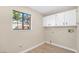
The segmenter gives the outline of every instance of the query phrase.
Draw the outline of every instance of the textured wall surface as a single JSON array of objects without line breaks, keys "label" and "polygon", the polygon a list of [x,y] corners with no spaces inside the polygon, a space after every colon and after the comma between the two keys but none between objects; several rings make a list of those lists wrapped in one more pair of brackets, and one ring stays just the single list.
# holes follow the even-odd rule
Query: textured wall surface
[{"label": "textured wall surface", "polygon": [[[42,15],[40,13],[36,12],[33,10],[27,7],[21,7],[15,6],[17,7],[12,6],[14,7],[0,7],[0,52],[19,52],[31,47],[43,41],[43,35],[42,20]],[[27,30],[29,31],[25,30],[20,30],[22,31],[18,30],[20,31],[16,30],[12,30],[12,22],[11,24],[12,20],[12,10],[15,10],[27,13],[31,14],[32,26],[32,30]]]}]

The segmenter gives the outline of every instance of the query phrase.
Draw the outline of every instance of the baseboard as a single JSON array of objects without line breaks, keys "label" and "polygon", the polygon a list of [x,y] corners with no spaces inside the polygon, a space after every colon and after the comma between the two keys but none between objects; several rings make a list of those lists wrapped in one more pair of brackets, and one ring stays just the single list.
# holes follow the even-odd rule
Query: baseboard
[{"label": "baseboard", "polygon": [[[77,52],[77,50],[72,49],[61,45],[53,43],[50,44],[55,46],[56,46],[69,50],[75,52]],[[45,42],[49,44],[51,43],[47,41]]]},{"label": "baseboard", "polygon": [[[50,43],[51,42],[45,41],[42,42],[36,45],[25,50],[18,53],[24,53],[29,51],[35,48],[36,48],[41,45],[45,43],[46,43],[50,44]],[[72,49],[61,45],[53,43],[52,42],[51,45],[52,45],[60,47],[71,51],[76,52],[78,51],[73,49]]]},{"label": "baseboard", "polygon": [[45,43],[46,42],[42,42],[38,44],[25,50],[18,53],[24,53],[29,51],[35,48],[36,48],[41,45]]}]

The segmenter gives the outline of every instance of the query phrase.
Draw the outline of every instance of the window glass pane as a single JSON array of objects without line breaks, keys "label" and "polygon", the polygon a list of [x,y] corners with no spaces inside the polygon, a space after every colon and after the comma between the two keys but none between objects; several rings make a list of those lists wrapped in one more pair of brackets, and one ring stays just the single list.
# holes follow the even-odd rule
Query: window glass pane
[{"label": "window glass pane", "polygon": [[26,13],[21,12],[13,10],[13,17],[12,28],[15,30],[30,30],[31,28],[31,15]]}]

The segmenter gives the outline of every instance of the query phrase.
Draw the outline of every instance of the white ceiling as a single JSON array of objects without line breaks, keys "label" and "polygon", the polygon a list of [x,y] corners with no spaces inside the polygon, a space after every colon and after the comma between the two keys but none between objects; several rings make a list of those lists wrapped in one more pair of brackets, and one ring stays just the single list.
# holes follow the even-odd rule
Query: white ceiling
[{"label": "white ceiling", "polygon": [[39,12],[45,16],[48,15],[60,12],[72,9],[76,8],[76,6],[28,6],[33,9],[34,9],[34,10]]}]

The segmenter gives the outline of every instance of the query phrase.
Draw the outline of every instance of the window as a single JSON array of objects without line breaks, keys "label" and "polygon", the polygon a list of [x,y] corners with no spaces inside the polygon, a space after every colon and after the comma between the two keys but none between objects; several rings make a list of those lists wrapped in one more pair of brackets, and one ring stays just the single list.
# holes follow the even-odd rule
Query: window
[{"label": "window", "polygon": [[15,30],[30,30],[31,28],[31,14],[29,14],[21,12],[14,10],[13,11],[13,15],[12,28]]}]

